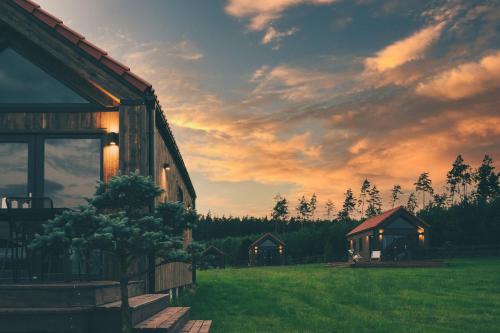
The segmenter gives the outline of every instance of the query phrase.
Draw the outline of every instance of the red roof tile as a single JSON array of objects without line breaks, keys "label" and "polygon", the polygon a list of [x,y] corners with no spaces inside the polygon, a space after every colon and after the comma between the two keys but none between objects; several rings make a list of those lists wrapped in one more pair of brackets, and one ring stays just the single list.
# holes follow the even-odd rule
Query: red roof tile
[{"label": "red roof tile", "polygon": [[27,0],[14,0],[17,4],[30,13],[31,13],[36,9],[40,7],[39,5],[31,1]]},{"label": "red roof tile", "polygon": [[40,8],[36,8],[32,13],[33,15],[46,24],[52,28],[56,28],[57,24],[62,24],[62,20],[54,16]]},{"label": "red roof tile", "polygon": [[85,39],[85,37],[79,34],[75,31],[69,28],[65,25],[61,23],[55,29],[58,33],[68,40],[74,44],[78,44],[80,41]]},{"label": "red roof tile", "polygon": [[395,208],[382,213],[376,216],[369,218],[349,232],[347,236],[355,234],[360,232],[365,231],[372,229],[376,227],[384,222],[394,214],[399,211],[401,210],[405,210],[405,208],[401,206]]},{"label": "red roof tile", "polygon": [[40,6],[34,2],[29,0],[11,0],[24,10],[54,30],[60,35],[73,44],[88,55],[99,62],[114,73],[120,76],[129,84],[142,92],[152,88],[152,85],[135,74],[130,71],[130,68],[124,65],[106,54],[108,53],[89,42],[85,40],[85,37],[66,26],[61,20],[40,8]]}]

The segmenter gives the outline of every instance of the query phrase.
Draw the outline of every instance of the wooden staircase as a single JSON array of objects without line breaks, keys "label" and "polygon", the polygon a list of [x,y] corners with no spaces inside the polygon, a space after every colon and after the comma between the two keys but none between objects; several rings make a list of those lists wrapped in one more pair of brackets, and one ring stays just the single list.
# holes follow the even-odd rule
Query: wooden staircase
[{"label": "wooden staircase", "polygon": [[[16,286],[12,289],[1,287],[7,297],[0,301],[0,333],[8,332],[31,333],[41,332],[68,333],[119,333],[121,326],[121,306],[119,285],[114,283],[96,284],[79,285],[71,288],[67,285],[50,285]],[[169,307],[170,294],[141,294],[135,284],[128,288],[130,293],[129,304],[135,333],[149,332],[160,333],[205,333],[210,331],[211,321],[205,320],[189,320],[190,307]]]}]

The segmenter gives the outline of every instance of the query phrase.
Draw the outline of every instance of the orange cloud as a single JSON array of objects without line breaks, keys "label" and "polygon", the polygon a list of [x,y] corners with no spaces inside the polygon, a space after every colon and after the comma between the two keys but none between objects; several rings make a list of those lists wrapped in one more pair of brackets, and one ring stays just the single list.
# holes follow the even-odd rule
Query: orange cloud
[{"label": "orange cloud", "polygon": [[239,18],[250,18],[249,29],[256,31],[263,30],[272,21],[280,18],[285,10],[291,7],[303,4],[321,5],[334,3],[337,0],[230,0],[225,8],[226,12],[232,16]]},{"label": "orange cloud", "polygon": [[476,95],[500,87],[500,50],[490,55],[484,57],[478,62],[470,62],[462,64],[456,67],[438,74],[427,81],[418,85],[416,89],[416,93],[422,95],[441,99],[456,100]]},{"label": "orange cloud", "polygon": [[441,22],[435,25],[429,26],[418,31],[412,35],[404,39],[398,41],[377,52],[375,56],[365,59],[364,63],[366,68],[371,71],[380,72],[400,66],[408,62],[423,58],[425,53],[435,41],[439,38],[444,27],[444,23]]}]

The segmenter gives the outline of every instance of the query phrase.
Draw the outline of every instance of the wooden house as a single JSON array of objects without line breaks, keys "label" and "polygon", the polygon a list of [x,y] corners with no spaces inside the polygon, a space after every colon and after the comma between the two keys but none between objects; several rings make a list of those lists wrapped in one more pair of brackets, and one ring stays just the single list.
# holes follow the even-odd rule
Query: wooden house
[{"label": "wooden house", "polygon": [[[45,284],[43,276],[18,266],[30,261],[26,249],[21,250],[15,265],[7,261],[8,246],[13,247],[12,239],[6,241],[7,230],[12,227],[12,212],[32,213],[29,218],[41,223],[58,211],[76,207],[93,195],[97,181],[107,181],[119,172],[128,173],[138,170],[141,174],[150,176],[165,192],[160,200],[181,201],[188,207],[196,207],[196,193],[176,142],[152,85],[55,17],[30,0],[1,0],[0,5],[0,295],[0,332],[116,332],[119,327],[120,292],[113,260],[101,262],[99,269],[83,267],[72,257],[70,262],[63,262],[66,280],[68,271],[71,280],[84,269],[87,278],[99,276],[91,282],[81,281],[68,284],[56,279]],[[192,273],[187,263],[173,263],[155,266],[155,258],[145,259],[138,263],[141,272],[148,266],[150,274],[131,284],[129,290],[132,317],[137,329],[148,329],[148,323],[142,321],[154,315],[157,324],[172,325],[167,331],[178,332],[187,324],[189,308],[167,309],[169,295],[146,295],[146,291],[153,293],[171,291],[192,283]],[[191,240],[191,232],[185,231],[185,243]],[[195,323],[206,331],[210,323]],[[11,277],[9,270],[20,273]],[[16,244],[16,256],[20,245]]]},{"label": "wooden house", "polygon": [[225,268],[225,254],[223,251],[216,247],[212,245],[210,245],[203,253],[202,257],[203,255],[204,264],[211,268]]},{"label": "wooden house", "polygon": [[349,249],[366,260],[370,260],[374,251],[380,251],[382,260],[406,260],[419,258],[429,246],[429,226],[422,220],[409,212],[403,207],[398,207],[382,213],[382,214],[369,218],[353,229],[346,235]]},{"label": "wooden house", "polygon": [[266,233],[250,245],[248,250],[249,252],[249,266],[256,266],[281,265],[286,264],[286,246],[284,242],[279,239],[274,235],[270,233]]}]

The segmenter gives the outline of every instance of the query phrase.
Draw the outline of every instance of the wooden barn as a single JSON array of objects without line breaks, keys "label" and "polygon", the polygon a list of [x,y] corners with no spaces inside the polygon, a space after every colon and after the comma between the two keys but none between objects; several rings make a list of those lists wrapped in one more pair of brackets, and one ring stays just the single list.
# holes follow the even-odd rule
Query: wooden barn
[{"label": "wooden barn", "polygon": [[203,258],[204,262],[208,267],[213,268],[225,268],[225,261],[226,261],[224,252],[218,248],[212,245],[211,244],[203,253]]},{"label": "wooden barn", "polygon": [[384,260],[408,260],[420,258],[429,245],[429,226],[422,220],[409,212],[403,207],[398,207],[382,213],[382,214],[369,218],[352,230],[346,235],[348,243],[348,247],[352,254],[356,254],[363,260],[377,259]]},{"label": "wooden barn", "polygon": [[[7,298],[0,296],[0,331],[33,332],[43,331],[62,332],[113,331],[110,327],[90,328],[89,310],[101,307],[106,310],[102,314],[111,326],[119,311],[115,302],[120,296],[113,261],[101,258],[100,266],[82,267],[77,261],[65,265],[64,279],[75,279],[84,271],[87,277],[92,276],[96,282],[75,286],[72,292],[67,285],[50,281],[46,286],[38,280],[35,287],[29,284],[42,277],[24,266],[30,259],[18,243],[15,250],[21,253],[15,265],[9,262],[8,252],[13,243],[9,239],[9,229],[23,218],[40,225],[59,211],[76,207],[93,195],[97,180],[106,181],[119,172],[128,173],[137,170],[142,174],[151,176],[165,192],[161,200],[180,201],[188,207],[195,208],[196,194],[180,152],[152,85],[98,47],[29,0],[2,0],[0,7],[0,291],[9,293]],[[183,308],[173,314],[179,318],[171,318],[172,312],[164,311],[169,295],[151,296],[143,294],[168,291],[191,284],[192,273],[188,264],[174,263],[155,266],[155,260],[145,258],[138,269],[150,268],[150,273],[130,288],[131,304],[142,312],[133,315],[136,324],[154,314],[177,325],[187,321],[189,308]],[[185,233],[185,243],[190,243],[191,233],[188,229]],[[67,307],[67,312],[50,310],[59,307]],[[30,296],[16,298],[17,293]],[[33,310],[23,312],[23,306]]]},{"label": "wooden barn", "polygon": [[270,233],[266,233],[250,245],[248,250],[249,252],[249,266],[259,266],[282,265],[286,265],[286,246],[284,242],[279,239],[274,235]]}]

